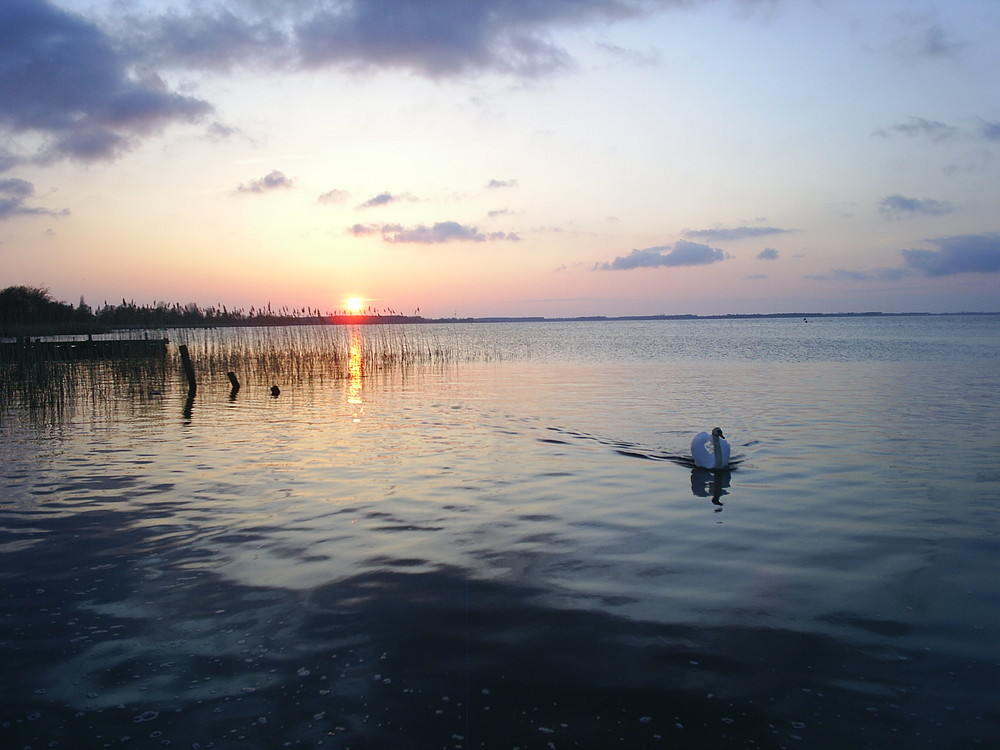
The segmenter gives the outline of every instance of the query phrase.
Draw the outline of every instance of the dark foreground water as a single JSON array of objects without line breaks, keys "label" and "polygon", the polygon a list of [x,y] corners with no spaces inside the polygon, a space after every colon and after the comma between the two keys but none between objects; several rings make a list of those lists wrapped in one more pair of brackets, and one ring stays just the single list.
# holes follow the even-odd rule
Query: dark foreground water
[{"label": "dark foreground water", "polygon": [[[1000,746],[1000,408],[1000,320],[979,317],[447,326],[407,331],[473,356],[454,362],[328,381],[283,383],[280,398],[249,384],[231,401],[224,387],[203,387],[192,405],[174,380],[159,393],[86,403],[55,418],[8,407],[0,423],[0,748],[277,748],[990,748]],[[731,473],[693,470],[684,462],[691,434],[723,425],[739,462]]]}]

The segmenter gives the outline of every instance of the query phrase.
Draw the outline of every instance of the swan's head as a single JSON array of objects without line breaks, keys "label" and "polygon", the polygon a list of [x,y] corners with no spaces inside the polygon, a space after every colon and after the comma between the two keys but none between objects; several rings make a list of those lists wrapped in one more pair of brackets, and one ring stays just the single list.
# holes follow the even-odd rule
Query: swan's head
[{"label": "swan's head", "polygon": [[720,439],[725,439],[722,429],[719,427],[715,427],[712,431],[712,436],[722,438]]}]

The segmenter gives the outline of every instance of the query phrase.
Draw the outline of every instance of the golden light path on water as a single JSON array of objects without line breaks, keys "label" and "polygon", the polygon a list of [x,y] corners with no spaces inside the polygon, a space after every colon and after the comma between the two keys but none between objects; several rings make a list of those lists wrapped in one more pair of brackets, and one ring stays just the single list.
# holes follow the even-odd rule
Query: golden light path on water
[{"label": "golden light path on water", "polygon": [[356,424],[361,421],[364,411],[362,395],[363,360],[363,344],[361,332],[356,326],[351,332],[349,347],[348,369],[349,373],[349,383],[347,399],[349,404],[354,407],[354,415],[353,420]]}]

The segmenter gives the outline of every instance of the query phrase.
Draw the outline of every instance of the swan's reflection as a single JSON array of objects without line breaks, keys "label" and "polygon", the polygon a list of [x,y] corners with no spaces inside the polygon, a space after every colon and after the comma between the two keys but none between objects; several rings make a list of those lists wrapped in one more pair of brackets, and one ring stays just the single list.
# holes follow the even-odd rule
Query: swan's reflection
[{"label": "swan's reflection", "polygon": [[714,505],[718,506],[716,512],[721,511],[723,504],[720,498],[729,494],[728,490],[731,485],[731,472],[727,470],[713,470],[701,468],[697,468],[691,471],[691,485],[692,493],[698,497],[709,497]]},{"label": "swan's reflection", "polygon": [[349,378],[347,402],[354,407],[353,421],[357,423],[361,421],[364,410],[362,395],[363,351],[362,334],[356,326],[351,329],[349,346],[348,369]]}]

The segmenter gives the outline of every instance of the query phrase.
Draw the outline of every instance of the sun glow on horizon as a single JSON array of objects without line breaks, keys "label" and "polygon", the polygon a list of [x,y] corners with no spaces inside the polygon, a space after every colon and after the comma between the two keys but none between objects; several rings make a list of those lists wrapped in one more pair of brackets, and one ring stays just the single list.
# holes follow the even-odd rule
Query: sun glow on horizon
[{"label": "sun glow on horizon", "polygon": [[364,308],[364,300],[359,297],[350,297],[345,300],[345,306],[349,313],[353,315],[360,314]]}]

